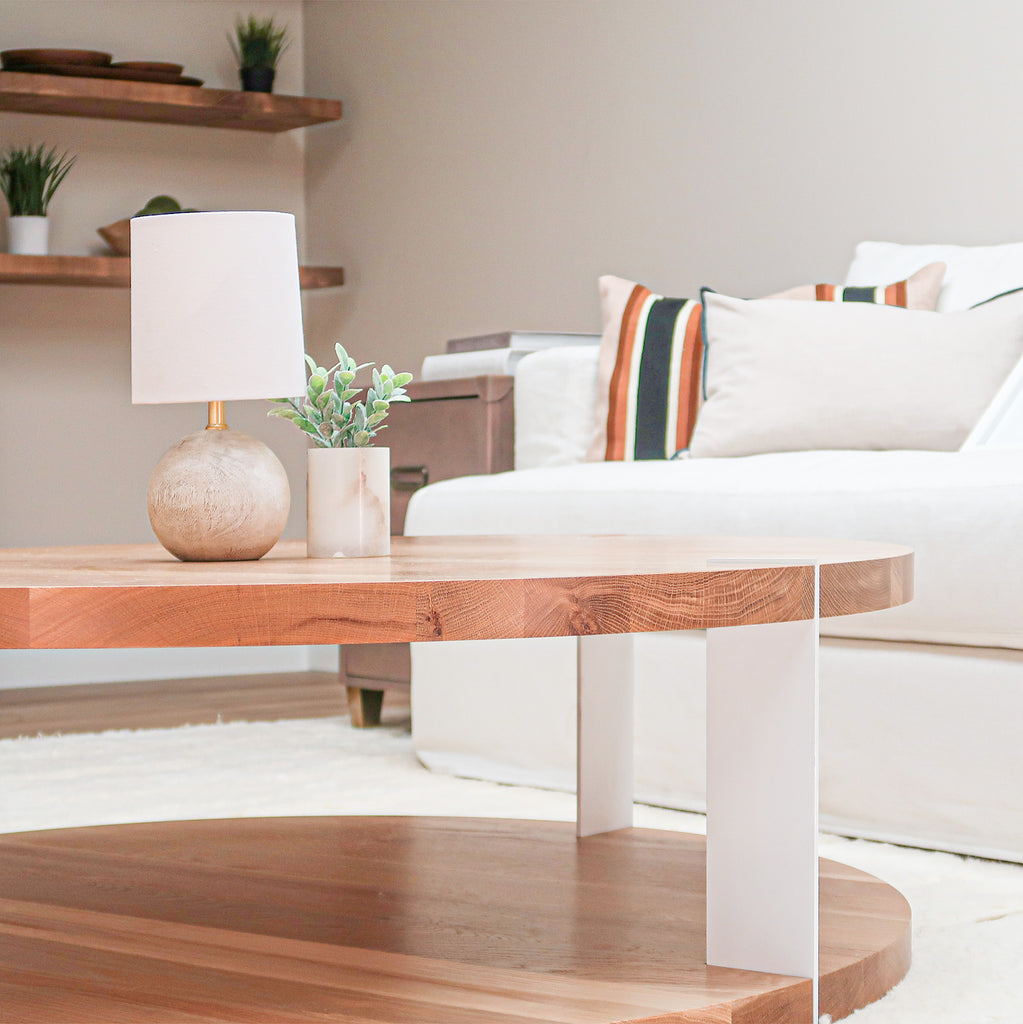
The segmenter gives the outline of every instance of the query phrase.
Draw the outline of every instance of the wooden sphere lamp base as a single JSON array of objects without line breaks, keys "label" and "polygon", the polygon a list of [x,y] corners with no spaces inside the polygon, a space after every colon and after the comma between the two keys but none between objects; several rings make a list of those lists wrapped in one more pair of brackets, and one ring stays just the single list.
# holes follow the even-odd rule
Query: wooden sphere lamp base
[{"label": "wooden sphere lamp base", "polygon": [[164,454],[155,467],[149,483],[147,500],[150,523],[159,541],[172,554],[184,561],[213,561],[256,560],[268,552],[282,535],[290,507],[290,490],[283,464],[261,440],[226,427],[222,402],[210,402],[210,422],[206,429],[186,436]]}]

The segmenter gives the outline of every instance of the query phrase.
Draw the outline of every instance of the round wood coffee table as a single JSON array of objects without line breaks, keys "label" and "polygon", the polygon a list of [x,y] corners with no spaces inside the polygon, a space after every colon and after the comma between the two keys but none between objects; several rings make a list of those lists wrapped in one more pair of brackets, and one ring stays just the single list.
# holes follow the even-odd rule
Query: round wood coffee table
[{"label": "round wood coffee table", "polygon": [[[912,552],[899,546],[861,542],[666,537],[396,538],[390,558],[306,560],[302,544],[287,541],[258,563],[177,563],[154,545],[0,551],[0,647],[39,649],[385,642],[580,636],[578,824],[423,818],[295,818],[153,823],[27,833],[0,837],[0,965],[5,1021],[398,1021],[418,1024],[737,1020],[798,1024],[826,1011],[836,1019],[883,995],[909,966],[909,908],[897,891],[860,871],[816,859],[816,658],[819,617],[891,608],[912,596]],[[708,629],[708,838],[631,828],[631,633],[696,627]]]}]

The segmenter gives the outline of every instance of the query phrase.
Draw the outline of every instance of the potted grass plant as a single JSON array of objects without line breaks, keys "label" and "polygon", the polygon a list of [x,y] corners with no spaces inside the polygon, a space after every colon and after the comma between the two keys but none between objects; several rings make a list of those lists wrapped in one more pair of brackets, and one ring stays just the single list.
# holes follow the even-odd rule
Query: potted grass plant
[{"label": "potted grass plant", "polygon": [[8,250],[13,254],[47,255],[48,251],[49,225],[48,212],[50,201],[76,159],[65,154],[59,156],[53,148],[48,150],[41,144],[37,147],[10,148],[0,158],[0,188],[7,202],[10,214],[8,225]]},{"label": "potted grass plant", "polygon": [[314,558],[386,555],[390,549],[390,449],[373,446],[375,436],[387,426],[384,422],[392,403],[411,401],[404,388],[412,379],[412,373],[396,373],[388,364],[372,371],[372,381],[364,400],[356,400],[362,390],[352,386],[358,371],[373,365],[357,363],[339,343],[335,347],[337,362],[331,368],[320,367],[311,356],[306,356],[309,372],[306,396],[271,400],[277,406],[268,413],[291,421],[314,442],[307,454],[307,554]]},{"label": "potted grass plant", "polygon": [[237,61],[243,90],[268,93],[272,92],[276,68],[280,58],[289,45],[286,27],[276,25],[273,17],[263,18],[250,15],[246,18],[238,17],[235,24],[235,38],[230,42]]}]

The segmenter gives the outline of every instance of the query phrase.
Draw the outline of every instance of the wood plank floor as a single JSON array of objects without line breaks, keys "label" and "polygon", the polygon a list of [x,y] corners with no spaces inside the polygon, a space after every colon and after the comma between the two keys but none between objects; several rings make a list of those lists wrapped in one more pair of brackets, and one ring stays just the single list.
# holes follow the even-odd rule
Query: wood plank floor
[{"label": "wood plank floor", "polygon": [[[807,1024],[811,1015],[808,981],[704,965],[704,839],[670,832],[629,829],[577,841],[571,823],[429,818],[326,817],[154,823],[0,836],[0,1018],[9,1024],[142,1022],[320,1022],[422,1024],[599,1024],[626,1021],[666,1024]],[[822,862],[822,1010],[838,1018],[881,995],[904,975],[909,960],[909,907],[891,887],[853,868]]]},{"label": "wood plank floor", "polygon": [[[189,724],[206,724],[221,721],[264,721],[349,715],[345,689],[335,672],[299,672],[295,673],[273,673],[119,683],[88,684],[0,690],[0,739],[43,734],[92,732],[113,729],[169,728]],[[409,696],[407,690],[387,690],[384,702],[384,721],[392,721],[409,716]]]}]

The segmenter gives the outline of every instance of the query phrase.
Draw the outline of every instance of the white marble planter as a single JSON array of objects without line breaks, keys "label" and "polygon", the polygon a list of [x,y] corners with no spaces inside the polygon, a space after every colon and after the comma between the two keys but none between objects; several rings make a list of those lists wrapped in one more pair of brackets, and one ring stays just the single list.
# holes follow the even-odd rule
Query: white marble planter
[{"label": "white marble planter", "polygon": [[49,219],[44,216],[13,216],[8,219],[8,250],[11,254],[34,255],[48,255]]},{"label": "white marble planter", "polygon": [[390,467],[389,448],[312,448],[307,454],[307,555],[313,558],[353,557],[388,555],[390,550]]}]

